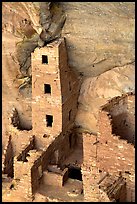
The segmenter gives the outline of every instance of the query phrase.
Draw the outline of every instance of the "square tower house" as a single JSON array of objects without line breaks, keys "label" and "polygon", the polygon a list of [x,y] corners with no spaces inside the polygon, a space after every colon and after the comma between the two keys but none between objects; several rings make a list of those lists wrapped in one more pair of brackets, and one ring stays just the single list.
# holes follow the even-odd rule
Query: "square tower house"
[{"label": "square tower house", "polygon": [[49,136],[55,137],[64,132],[73,126],[76,113],[77,109],[77,104],[79,89],[79,82],[77,77],[75,73],[71,71],[68,65],[67,60],[67,55],[65,43],[64,38],[60,38],[60,39],[51,43],[44,47],[40,48],[36,48],[31,58],[32,60],[32,120],[33,132],[36,136],[41,138]]}]

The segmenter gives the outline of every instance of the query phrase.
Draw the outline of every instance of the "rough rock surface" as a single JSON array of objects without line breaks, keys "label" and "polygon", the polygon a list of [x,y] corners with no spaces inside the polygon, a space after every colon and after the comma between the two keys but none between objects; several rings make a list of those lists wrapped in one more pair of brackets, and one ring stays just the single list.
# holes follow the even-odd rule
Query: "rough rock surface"
[{"label": "rough rock surface", "polygon": [[98,112],[101,106],[107,103],[107,101],[111,99],[116,96],[121,96],[121,95],[126,93],[131,92],[135,93],[135,71],[134,64],[130,65],[126,65],[122,67],[115,68],[104,73],[96,77],[90,77],[85,79],[81,87],[81,89],[79,99],[79,108],[76,119],[76,124],[89,131],[95,133],[97,132],[97,126]]},{"label": "rough rock surface", "polygon": [[[78,114],[76,119],[76,123],[81,126],[92,131],[96,131],[96,119],[97,115],[95,113],[100,104],[105,103],[107,99],[134,89],[134,65],[133,63],[135,59],[134,48],[135,41],[134,36],[135,26],[134,28],[135,18],[135,7],[134,2],[62,2],[61,5],[62,5],[66,15],[66,21],[62,31],[62,36],[66,37],[67,48],[68,52],[68,60],[71,67],[84,75],[84,81],[81,89],[79,101],[80,104]],[[28,3],[14,2],[3,2],[2,7],[2,84],[3,132],[8,131],[8,114],[13,106],[18,110],[21,121],[26,129],[31,128],[31,96],[30,92],[31,86],[26,86],[23,91],[23,96],[18,89],[22,79],[18,79],[20,75],[20,66],[16,57],[17,47],[18,43],[23,43],[26,39],[29,40],[32,36],[36,36],[40,33],[41,27],[39,24],[39,7],[38,3],[26,2]],[[106,71],[111,69],[114,70],[106,72]],[[119,67],[114,69],[114,67]]]},{"label": "rough rock surface", "polygon": [[67,38],[68,50],[69,62],[71,66],[82,72],[87,76],[96,76],[114,67],[121,66],[133,62],[135,59],[134,51],[135,33],[134,34],[135,28],[134,26],[135,22],[135,10],[133,2],[86,2],[70,2],[68,3],[63,3],[64,9],[66,13],[67,18],[63,30],[63,36]]}]

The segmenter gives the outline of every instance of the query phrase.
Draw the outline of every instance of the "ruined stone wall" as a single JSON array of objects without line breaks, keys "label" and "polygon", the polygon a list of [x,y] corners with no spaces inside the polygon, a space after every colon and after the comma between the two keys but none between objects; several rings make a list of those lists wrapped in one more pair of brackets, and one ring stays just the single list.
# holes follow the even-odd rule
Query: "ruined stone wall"
[{"label": "ruined stone wall", "polygon": [[42,152],[41,151],[33,150],[32,143],[30,143],[24,150],[21,154],[15,157],[14,158],[14,172],[15,170],[14,178],[17,182],[18,180],[17,187],[17,191],[20,192],[23,190],[23,195],[28,198],[32,198],[36,190],[39,186],[40,180],[42,176],[42,172],[41,159]]},{"label": "ruined stone wall", "polygon": [[[23,184],[23,182],[30,182],[31,184],[32,185],[28,184],[28,188],[27,186],[25,187],[29,189],[28,190],[30,196],[31,193],[33,195],[36,191],[38,188],[40,183],[43,178],[43,174],[47,169],[48,165],[52,163],[52,162],[55,164],[61,165],[62,161],[66,159],[74,149],[76,137],[71,130],[71,131],[66,132],[66,136],[62,134],[51,143],[48,148],[43,149],[42,151],[38,150],[29,150],[29,148],[31,146],[28,146],[18,157],[19,160],[25,153],[27,161],[17,161],[17,157],[16,156],[15,168],[17,173],[17,171],[19,172],[18,176],[16,172],[16,179],[18,178],[19,180],[19,177]],[[72,138],[71,143],[72,141],[71,148],[69,142],[70,142],[69,138],[70,134]],[[58,158],[53,158],[55,157],[55,153],[58,149]],[[58,176],[59,180],[60,180],[60,178],[62,183],[64,178],[62,176]],[[20,174],[19,168],[23,168],[22,169]],[[26,181],[26,176],[28,179],[28,181]],[[24,177],[25,174],[25,179],[23,179]],[[24,151],[26,150],[27,148],[27,151]]]},{"label": "ruined stone wall", "polygon": [[16,130],[15,132],[15,128],[12,132],[11,130],[12,139],[12,143],[13,147],[14,156],[17,156],[22,150],[26,145],[27,144],[28,144],[31,139],[32,135],[32,131],[25,131],[27,130],[22,131]]},{"label": "ruined stone wall", "polygon": [[30,150],[34,149],[35,145],[34,147],[34,137],[33,135],[30,139],[30,140],[29,144],[26,144],[24,148],[23,146],[22,152],[17,156],[17,160],[20,161],[25,161],[27,154],[29,151]]},{"label": "ruined stone wall", "polygon": [[[104,112],[100,112],[99,117],[98,125],[99,127],[99,134],[97,137],[97,138],[99,142],[97,144],[97,156],[101,163],[102,160],[102,163],[106,163],[106,165],[103,165],[102,164],[102,168],[104,166],[104,171],[105,169],[113,172],[118,171],[128,171],[132,173],[134,173],[134,155],[135,151],[134,146],[126,141],[127,140],[120,139],[120,137],[116,135],[113,135],[112,132],[111,121],[106,112],[102,111]],[[102,155],[102,151],[104,151],[104,153],[103,155],[107,155],[108,156],[104,158]],[[109,166],[107,166],[108,162],[109,164]],[[113,163],[112,160],[112,156],[113,158]]]},{"label": "ruined stone wall", "polygon": [[24,146],[26,147],[23,147],[21,152],[17,155],[14,158],[14,178],[17,179],[21,179],[26,173],[27,175],[27,172],[29,168],[28,160],[26,158],[29,153],[29,149],[30,150],[34,149],[34,137],[32,137],[29,142],[29,143]]},{"label": "ruined stone wall", "polygon": [[25,149],[25,145],[28,145],[31,139],[32,135],[32,130],[25,130],[21,129],[19,117],[17,110],[14,108],[12,108],[8,117],[8,135],[11,135],[11,139],[13,150],[13,156],[16,156],[20,154],[20,151],[21,153],[24,147]]},{"label": "ruined stone wall", "polygon": [[6,144],[6,145],[3,150],[2,161],[2,171],[3,173],[9,175],[7,176],[13,177],[13,149],[11,141],[11,135],[10,135]]},{"label": "ruined stone wall", "polygon": [[[14,162],[15,174],[14,178],[18,181],[16,188],[17,188],[17,192],[21,192],[22,189],[24,197],[28,198],[32,198],[34,194],[37,190],[38,189],[41,182],[48,182],[48,179],[43,176],[45,175],[44,172],[46,171],[52,157],[52,155],[54,152],[54,148],[58,148],[53,144],[51,144],[51,146],[44,151],[38,151],[34,149],[33,150],[31,149],[29,150],[30,145],[17,157],[14,158]],[[67,179],[62,176],[67,176],[65,175],[59,175],[58,177],[57,175],[58,182],[63,185],[64,179]],[[23,158],[22,161],[18,161],[25,153],[26,155],[25,159]],[[55,145],[59,145],[58,143]]]},{"label": "ruined stone wall", "polygon": [[60,142],[59,140],[57,146],[60,148],[58,148],[59,150],[59,164],[61,167],[62,162],[72,153],[75,147],[76,141],[77,134],[76,136],[75,131],[73,134],[73,129],[70,131],[68,131],[63,135],[62,140],[60,137]]},{"label": "ruined stone wall", "polygon": [[38,188],[42,178],[43,173],[42,168],[42,163],[41,161],[42,155],[44,153],[40,152],[36,151],[38,150],[31,150],[30,153],[29,162],[30,162],[32,166],[31,167],[31,182],[32,190],[32,194],[34,194]]},{"label": "ruined stone wall", "polygon": [[[50,171],[45,171],[43,174],[43,181],[45,185],[49,185],[61,187],[63,186],[65,182],[68,178],[68,168],[65,168],[63,171],[58,168],[58,169],[55,170],[55,168],[52,172]],[[59,171],[56,171],[57,170]]]},{"label": "ruined stone wall", "polygon": [[55,173],[46,171],[45,173],[44,171],[44,181],[46,182],[43,182],[47,185],[57,186],[58,187],[62,187],[63,180],[63,176],[60,174]]},{"label": "ruined stone wall", "polygon": [[67,133],[61,134],[49,145],[50,146],[45,147],[45,151],[43,152],[42,159],[42,165],[43,171],[47,168],[48,164],[59,164],[57,165],[62,166],[62,162],[73,152],[77,141],[77,136],[75,132],[72,127],[72,129],[67,131],[65,132]]},{"label": "ruined stone wall", "polygon": [[62,103],[62,126],[64,132],[68,127],[74,123],[75,118],[77,111],[77,104],[79,93],[81,81],[81,79],[76,72],[72,71],[69,67],[68,62],[66,46],[65,41],[59,45],[59,63],[60,69],[59,67],[60,73],[61,87],[62,101],[63,105]]},{"label": "ruined stone wall", "polygon": [[100,111],[99,116],[98,125],[99,129],[99,133],[96,135],[91,135],[87,133],[83,134],[83,155],[84,153],[83,160],[82,171],[84,191],[84,195],[86,200],[100,201],[103,199],[109,199],[106,197],[104,197],[104,193],[100,190],[98,184],[101,179],[108,173],[113,176],[117,175],[117,176],[121,173],[124,178],[126,178],[126,189],[125,193],[126,197],[126,201],[134,201],[135,191],[134,185],[135,183],[134,178],[135,180],[135,151],[134,146],[126,141],[127,140],[120,139],[120,136],[113,135],[112,133],[111,118],[106,111]]},{"label": "ruined stone wall", "polygon": [[110,113],[110,114],[112,118],[112,132],[117,135],[121,136],[121,138],[125,139],[129,142],[133,144],[135,144],[135,95],[128,94],[121,97],[117,97],[112,100],[104,109],[105,110]]},{"label": "ruined stone wall", "polygon": [[77,134],[77,144],[80,148],[81,146],[82,151],[83,149],[83,133],[79,132],[78,129],[79,128],[76,128]]},{"label": "ruined stone wall", "polygon": [[33,196],[32,192],[31,177],[31,173],[30,169],[29,164],[24,164],[26,170],[26,174],[17,182],[16,187],[16,194],[19,195],[21,194],[22,196],[23,197],[28,200],[32,201]]},{"label": "ruined stone wall", "polygon": [[127,97],[127,99],[128,106],[127,108],[128,110],[127,111],[128,113],[126,119],[126,127],[129,127],[126,129],[128,132],[127,137],[128,141],[132,143],[133,144],[135,144],[135,95],[131,96],[133,95]]},{"label": "ruined stone wall", "polygon": [[17,157],[15,155],[14,160],[14,179],[15,179],[17,183],[16,184],[16,193],[19,194],[23,194],[21,195],[25,198],[29,198],[27,197],[31,198],[32,197],[32,193],[31,178],[31,170],[30,165],[28,161],[17,161]]},{"label": "ruined stone wall", "polygon": [[110,201],[108,197],[104,192],[99,189],[98,181],[99,181],[101,176],[100,175],[99,169],[97,166],[97,151],[96,146],[97,140],[97,136],[92,134],[87,133],[83,133],[83,163],[81,167],[82,171],[83,188],[84,198],[85,201],[99,202],[108,202]]},{"label": "ruined stone wall", "polygon": [[29,166],[28,162],[18,161],[17,160],[15,156],[14,159],[14,179],[20,180],[20,178],[21,180],[23,176],[27,174],[28,174]]},{"label": "ruined stone wall", "polygon": [[105,111],[101,112],[100,111],[98,124],[99,128],[99,133],[97,137],[98,142],[99,141],[96,145],[97,151],[97,164],[100,170],[108,172],[112,174],[122,172],[122,174],[126,179],[128,186],[131,184],[131,189],[129,188],[131,191],[131,197],[127,197],[127,201],[133,201],[134,193],[133,189],[135,176],[135,150],[134,146],[126,141],[127,140],[120,139],[120,137],[112,134],[112,128],[110,119]]}]

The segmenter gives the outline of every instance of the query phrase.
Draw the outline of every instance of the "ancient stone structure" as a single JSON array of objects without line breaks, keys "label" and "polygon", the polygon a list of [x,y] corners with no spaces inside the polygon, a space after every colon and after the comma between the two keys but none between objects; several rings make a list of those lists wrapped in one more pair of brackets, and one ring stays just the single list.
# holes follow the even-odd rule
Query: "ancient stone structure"
[{"label": "ancient stone structure", "polygon": [[4,148],[2,148],[2,171],[3,173],[8,175],[9,177],[13,177],[13,149],[11,139],[11,135],[9,135],[9,137],[7,139],[6,144]]},{"label": "ancient stone structure", "polygon": [[[133,109],[130,110],[132,102],[132,108],[134,105],[135,95],[126,95],[124,96],[115,98],[107,104],[106,104],[104,108],[100,110],[98,121],[98,128],[99,130],[97,135],[87,133],[83,133],[83,151],[84,153],[82,170],[84,190],[85,192],[85,199],[89,200],[102,201],[102,200],[107,201],[108,199],[113,202],[113,199],[117,201],[126,201],[135,202],[135,150],[133,144],[130,142],[133,141],[134,134],[133,132],[135,128],[134,113]],[[117,128],[119,128],[119,133],[121,133],[123,126],[123,121],[127,121],[126,122],[130,129],[132,126],[132,133],[126,130],[124,133],[126,138],[122,136],[114,134],[112,129],[113,125],[114,116],[117,117]],[[102,190],[102,182],[106,182],[105,187],[103,185],[103,190],[105,189],[106,196]],[[130,112],[128,114],[124,114],[128,111]],[[108,177],[110,177],[108,183]]]},{"label": "ancient stone structure", "polygon": [[[10,136],[5,145],[3,153],[3,174],[7,174],[13,178],[14,185],[14,189],[11,194],[13,197],[20,194],[28,201],[76,201],[91,201],[95,202],[110,201],[134,201],[135,189],[135,167],[134,158],[135,154],[134,143],[134,95],[130,94],[115,98],[100,109],[98,120],[98,132],[94,134],[85,131],[75,126],[75,117],[77,109],[77,103],[81,81],[79,77],[70,69],[67,63],[67,54],[65,44],[65,40],[62,38],[53,42],[42,48],[36,48],[32,55],[32,130],[28,131],[19,129],[19,119],[17,110],[13,109],[10,120]],[[9,155],[13,155],[10,159],[9,160]],[[13,147],[13,152],[11,153]]]},{"label": "ancient stone structure", "polygon": [[42,48],[36,48],[32,56],[32,98],[32,118],[33,134],[36,135],[36,139],[38,143],[42,142],[39,147],[43,145],[43,146],[48,145],[48,141],[56,138],[60,134],[66,133],[64,132],[70,129],[73,125],[77,109],[77,105],[79,86],[80,83],[75,74],[69,69],[67,62],[67,54],[64,39],[60,39],[57,41],[55,41]]},{"label": "ancient stone structure", "polygon": [[[45,185],[50,185],[62,187],[68,178],[68,170],[63,163],[66,159],[73,151],[77,142],[77,137],[74,125],[75,116],[77,111],[77,103],[81,81],[81,80],[76,73],[72,72],[67,63],[67,54],[64,39],[60,39],[42,48],[36,48],[32,56],[32,122],[33,130],[27,132],[33,133],[34,136],[30,136],[29,140],[25,140],[26,145],[20,146],[19,150],[15,147],[14,164],[14,180],[16,180],[16,193],[18,194],[24,189],[23,194],[26,199],[33,199],[34,194],[36,193],[41,183]],[[20,132],[25,134],[25,131],[19,128],[20,123],[17,110],[14,107],[10,119],[9,117],[11,133],[13,136],[13,144],[14,142],[14,137]]]}]

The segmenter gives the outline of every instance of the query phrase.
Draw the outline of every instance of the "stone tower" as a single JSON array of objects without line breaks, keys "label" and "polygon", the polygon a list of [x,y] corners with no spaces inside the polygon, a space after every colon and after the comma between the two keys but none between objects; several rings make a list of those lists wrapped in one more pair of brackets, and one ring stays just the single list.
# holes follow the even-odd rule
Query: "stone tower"
[{"label": "stone tower", "polygon": [[60,133],[64,133],[65,131],[69,129],[73,126],[76,113],[77,109],[77,103],[80,83],[75,73],[71,71],[67,63],[67,55],[64,38],[60,38],[60,39],[51,43],[44,47],[35,49],[34,53],[32,53],[32,113],[32,118],[33,134],[37,137],[35,139],[47,144],[47,140],[57,137]]}]

